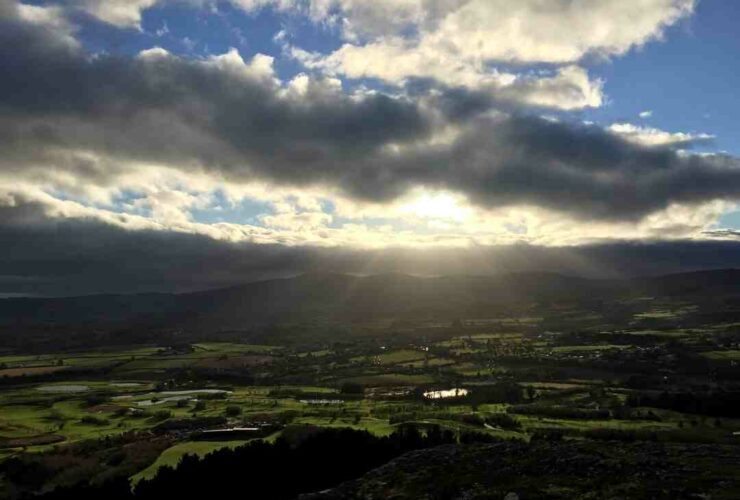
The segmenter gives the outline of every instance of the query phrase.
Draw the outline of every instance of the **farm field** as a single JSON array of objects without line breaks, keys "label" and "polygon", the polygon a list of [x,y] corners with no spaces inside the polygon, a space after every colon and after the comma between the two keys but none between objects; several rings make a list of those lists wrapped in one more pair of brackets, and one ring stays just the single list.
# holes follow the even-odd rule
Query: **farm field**
[{"label": "farm field", "polygon": [[[42,482],[20,485],[25,491],[38,493],[79,481],[103,481],[112,476],[123,477],[133,485],[156,478],[163,467],[175,468],[187,454],[203,458],[219,450],[236,449],[260,440],[290,439],[320,429],[355,429],[383,438],[413,425],[424,433],[437,428],[460,439],[513,440],[524,443],[552,440],[571,442],[614,440],[622,442],[666,443],[701,443],[706,446],[740,446],[740,417],[728,404],[735,396],[734,365],[739,358],[734,325],[686,329],[663,324],[657,330],[642,323],[604,330],[601,319],[576,334],[541,327],[542,318],[529,316],[501,321],[472,320],[448,327],[436,327],[435,335],[355,336],[336,343],[319,340],[267,343],[201,341],[138,345],[45,353],[7,352],[0,357],[0,464],[32,464],[46,471]],[[672,321],[667,316],[650,313],[638,321]],[[11,475],[0,475],[3,489],[19,481]],[[69,460],[81,460],[86,466],[62,466]]]}]

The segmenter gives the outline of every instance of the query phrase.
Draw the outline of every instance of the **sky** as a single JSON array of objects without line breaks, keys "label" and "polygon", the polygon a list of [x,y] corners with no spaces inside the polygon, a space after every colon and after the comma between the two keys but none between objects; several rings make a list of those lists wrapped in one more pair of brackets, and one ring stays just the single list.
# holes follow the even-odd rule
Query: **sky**
[{"label": "sky", "polygon": [[737,22],[740,4],[719,0],[301,0],[0,0],[0,247],[0,295],[68,295],[109,292],[188,291],[316,270],[361,273],[397,271],[428,275],[543,270],[592,276],[633,275],[740,266],[740,132],[734,120],[740,114]]}]

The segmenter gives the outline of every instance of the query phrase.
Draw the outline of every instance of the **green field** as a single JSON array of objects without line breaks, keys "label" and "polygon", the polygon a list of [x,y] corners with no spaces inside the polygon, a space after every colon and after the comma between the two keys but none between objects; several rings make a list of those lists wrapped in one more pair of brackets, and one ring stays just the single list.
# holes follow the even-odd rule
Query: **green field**
[{"label": "green field", "polygon": [[[732,418],[717,418],[649,406],[629,407],[631,395],[658,395],[660,390],[641,391],[626,385],[623,374],[609,371],[609,362],[621,367],[621,357],[647,369],[670,371],[669,349],[699,349],[700,357],[720,368],[740,358],[738,349],[707,348],[712,335],[685,330],[619,330],[620,340],[631,339],[629,343],[609,342],[611,334],[598,327],[590,341],[581,336],[523,334],[507,324],[503,332],[482,332],[479,325],[468,334],[379,345],[371,341],[355,340],[332,346],[313,343],[300,347],[224,342],[202,342],[172,347],[135,346],[53,354],[11,354],[3,356],[6,387],[0,394],[0,460],[49,456],[50,464],[68,459],[59,450],[92,449],[104,457],[114,452],[104,449],[113,439],[131,439],[142,451],[127,457],[116,468],[136,482],[156,475],[161,466],[175,466],[186,453],[201,456],[222,448],[234,448],[248,441],[243,437],[230,441],[200,441],[192,439],[194,432],[232,427],[266,426],[275,440],[285,429],[327,427],[365,430],[380,436],[391,434],[402,424],[435,425],[459,435],[470,433],[527,441],[543,433],[561,432],[569,439],[584,439],[596,432],[638,433],[642,436],[663,436],[667,439],[732,444],[740,422]],[[460,397],[436,400],[423,397],[424,391],[447,391]],[[169,430],[171,425],[183,425],[182,430]],[[66,481],[61,471],[54,481]],[[519,413],[523,404],[530,413]]]},{"label": "green field", "polygon": [[719,360],[736,361],[734,360],[740,361],[740,350],[729,350],[725,351],[715,351],[705,352],[701,354],[710,359]]},{"label": "green field", "polygon": [[600,351],[614,349],[626,349],[632,347],[628,345],[612,345],[606,344],[604,345],[585,345],[565,346],[557,346],[550,348],[554,352],[579,352]]}]

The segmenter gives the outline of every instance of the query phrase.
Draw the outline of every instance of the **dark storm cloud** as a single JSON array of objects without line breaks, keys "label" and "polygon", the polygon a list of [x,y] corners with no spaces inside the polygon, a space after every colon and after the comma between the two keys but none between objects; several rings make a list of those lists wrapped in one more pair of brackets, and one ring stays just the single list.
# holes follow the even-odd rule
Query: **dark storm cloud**
[{"label": "dark storm cloud", "polygon": [[124,159],[193,164],[225,172],[233,178],[245,178],[255,173],[278,180],[300,183],[326,181],[340,173],[344,165],[372,152],[387,141],[412,139],[428,133],[430,123],[415,104],[379,94],[357,100],[337,94],[329,95],[316,83],[301,102],[280,98],[276,87],[258,78],[247,78],[214,66],[173,57],[135,58],[104,56],[92,58],[65,44],[51,33],[9,18],[0,21],[0,97],[2,144],[9,165],[49,160],[45,153],[56,155],[59,148],[94,151]]},{"label": "dark storm cloud", "polygon": [[531,117],[511,117],[482,122],[458,141],[446,157],[434,159],[441,170],[446,163],[453,167],[449,175],[439,183],[465,192],[482,205],[502,205],[524,203],[568,211],[584,219],[636,219],[646,214],[667,207],[671,202],[695,203],[715,199],[740,197],[740,170],[736,159],[724,156],[704,157],[683,155],[668,148],[645,148],[621,140],[595,126],[568,125]]},{"label": "dark storm cloud", "polygon": [[111,292],[202,289],[267,277],[277,277],[305,267],[311,252],[300,252],[278,245],[246,245],[221,242],[208,237],[174,232],[140,230],[132,231],[90,219],[72,219],[54,220],[46,218],[42,206],[34,204],[21,205],[0,210],[0,246],[4,249],[0,257],[0,294],[16,293],[62,295]]},{"label": "dark storm cloud", "polygon": [[[583,219],[634,220],[676,202],[697,203],[715,199],[737,199],[740,195],[740,171],[736,158],[685,156],[669,148],[649,148],[633,144],[597,127],[558,123],[510,112],[484,116],[496,102],[489,96],[457,89],[441,89],[417,84],[406,100],[378,94],[354,97],[328,90],[321,82],[314,83],[303,97],[287,99],[269,79],[247,78],[215,66],[174,57],[141,58],[87,55],[50,30],[19,21],[7,6],[0,27],[0,124],[1,168],[19,174],[36,175],[47,166],[68,170],[84,184],[112,182],[131,160],[159,162],[183,168],[212,170],[235,182],[256,178],[292,185],[327,184],[338,186],[351,196],[376,201],[388,200],[417,185],[458,190],[482,206],[529,204],[566,212]],[[457,127],[459,135],[450,143],[427,141],[440,124]]]},{"label": "dark storm cloud", "polygon": [[643,242],[552,248],[523,245],[424,250],[414,249],[359,250],[342,248],[293,247],[217,241],[208,237],[174,232],[140,230],[131,231],[89,219],[48,220],[41,205],[19,203],[16,207],[0,209],[0,295],[72,295],[112,292],[186,291],[227,286],[254,280],[289,276],[310,271],[326,271],[352,273],[402,272],[423,275],[469,274],[474,275],[522,271],[553,271],[563,274],[597,277],[631,276],[716,268],[740,267],[740,242]]}]

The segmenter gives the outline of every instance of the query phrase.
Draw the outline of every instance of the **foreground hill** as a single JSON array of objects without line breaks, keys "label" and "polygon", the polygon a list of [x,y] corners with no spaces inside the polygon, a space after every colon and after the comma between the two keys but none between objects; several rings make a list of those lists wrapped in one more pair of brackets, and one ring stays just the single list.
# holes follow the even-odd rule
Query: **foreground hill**
[{"label": "foreground hill", "polygon": [[368,473],[362,477],[321,493],[301,496],[301,500],[380,499],[420,499],[459,498],[484,500],[503,499],[563,499],[697,499],[702,498],[725,499],[736,498],[740,487],[740,478],[737,473],[740,462],[737,447],[703,445],[626,443],[560,442],[538,441],[529,444],[513,441],[506,443],[464,445],[448,445],[410,452]]}]

